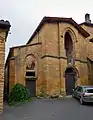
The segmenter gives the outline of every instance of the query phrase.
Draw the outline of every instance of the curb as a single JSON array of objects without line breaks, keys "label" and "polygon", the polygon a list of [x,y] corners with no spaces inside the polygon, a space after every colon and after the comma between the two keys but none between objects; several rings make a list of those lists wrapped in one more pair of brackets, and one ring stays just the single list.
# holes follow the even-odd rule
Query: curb
[{"label": "curb", "polygon": [[72,98],[72,95],[68,95],[63,98]]}]

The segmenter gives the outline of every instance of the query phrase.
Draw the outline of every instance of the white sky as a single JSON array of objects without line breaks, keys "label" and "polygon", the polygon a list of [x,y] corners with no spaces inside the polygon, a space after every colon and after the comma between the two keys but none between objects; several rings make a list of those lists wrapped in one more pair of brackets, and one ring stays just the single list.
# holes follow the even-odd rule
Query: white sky
[{"label": "white sky", "polygon": [[6,57],[7,55],[10,47],[11,47],[24,44],[27,43],[27,42],[41,20],[44,16],[48,16],[63,17],[72,17],[77,23],[81,23],[85,21],[85,14],[88,13],[91,15],[90,17],[93,22],[93,4],[92,0],[0,0],[0,19],[9,20],[11,24],[11,34],[8,35],[6,46]]}]

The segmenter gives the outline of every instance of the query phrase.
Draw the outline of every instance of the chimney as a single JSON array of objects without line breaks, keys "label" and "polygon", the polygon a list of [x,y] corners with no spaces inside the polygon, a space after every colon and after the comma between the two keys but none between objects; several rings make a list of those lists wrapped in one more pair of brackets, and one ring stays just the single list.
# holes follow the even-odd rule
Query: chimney
[{"label": "chimney", "polygon": [[87,13],[86,15],[85,13],[85,22],[87,23],[91,23],[90,16],[91,15]]}]

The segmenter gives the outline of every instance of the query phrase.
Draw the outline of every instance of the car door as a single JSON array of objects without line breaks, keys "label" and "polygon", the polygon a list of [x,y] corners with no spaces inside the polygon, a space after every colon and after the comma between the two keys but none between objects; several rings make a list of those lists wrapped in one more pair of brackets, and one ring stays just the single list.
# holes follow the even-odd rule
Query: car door
[{"label": "car door", "polygon": [[76,98],[77,98],[77,93],[78,85],[74,90],[74,92],[73,93]]},{"label": "car door", "polygon": [[80,85],[77,90],[77,98],[80,98],[82,93],[83,89]]}]

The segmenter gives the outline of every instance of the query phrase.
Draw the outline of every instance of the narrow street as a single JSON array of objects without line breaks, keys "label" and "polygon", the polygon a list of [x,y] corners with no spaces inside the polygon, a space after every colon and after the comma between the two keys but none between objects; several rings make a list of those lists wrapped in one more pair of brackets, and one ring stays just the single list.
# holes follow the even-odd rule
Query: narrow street
[{"label": "narrow street", "polygon": [[92,120],[93,118],[93,105],[83,105],[85,106],[80,105],[79,101],[72,98],[64,98],[66,99],[58,100],[60,99],[54,100],[42,100],[40,99],[34,100],[30,103],[25,104],[17,107],[9,107],[6,105],[5,104],[4,111],[3,115],[0,116],[0,120]]}]

